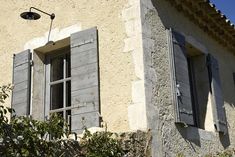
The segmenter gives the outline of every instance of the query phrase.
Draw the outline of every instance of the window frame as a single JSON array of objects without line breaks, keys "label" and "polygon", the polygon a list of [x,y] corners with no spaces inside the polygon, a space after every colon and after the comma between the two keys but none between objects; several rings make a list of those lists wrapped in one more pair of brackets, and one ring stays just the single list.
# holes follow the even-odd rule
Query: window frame
[{"label": "window frame", "polygon": [[[71,57],[70,47],[68,46],[55,50],[51,51],[50,53],[46,54],[45,59],[45,90],[45,112],[46,118],[49,118],[50,114],[55,113],[63,112],[63,117],[67,122],[70,129],[71,129],[71,111],[74,107],[70,106],[72,105],[71,102],[71,91],[67,92],[67,82],[70,82],[70,91],[71,89],[71,67],[69,67],[69,65],[71,66],[71,60],[70,55]],[[51,88],[53,85],[57,85],[62,83],[63,85],[63,101],[62,108],[52,109],[51,99]],[[51,80],[51,59],[58,57],[61,56],[63,57],[63,78],[55,81]],[[68,98],[66,97],[70,97],[70,104],[68,107],[67,104],[68,103],[67,100]],[[69,56],[70,64],[67,63],[66,55],[67,56]],[[66,73],[69,71],[70,71],[70,76]],[[70,116],[69,113],[67,116],[67,112],[70,112]]]}]

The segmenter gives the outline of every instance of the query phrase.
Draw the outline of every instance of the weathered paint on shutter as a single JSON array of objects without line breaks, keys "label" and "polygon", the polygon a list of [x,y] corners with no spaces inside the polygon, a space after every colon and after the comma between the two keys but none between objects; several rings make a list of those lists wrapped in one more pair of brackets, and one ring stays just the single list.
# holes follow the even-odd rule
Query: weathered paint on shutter
[{"label": "weathered paint on shutter", "polygon": [[185,46],[185,37],[177,32],[171,31],[170,35],[171,43],[170,43],[172,47],[171,46],[170,58],[172,63],[173,83],[173,89],[175,109],[176,121],[176,123],[182,123],[188,125],[194,125],[194,121],[192,103],[191,98],[190,85],[189,76],[188,65]]},{"label": "weathered paint on shutter", "polygon": [[208,67],[210,79],[210,85],[212,97],[213,113],[213,117],[215,129],[219,132],[227,133],[227,125],[225,112],[223,96],[222,91],[220,79],[219,70],[219,66],[218,62],[216,58],[209,54],[208,53],[207,59],[208,63]]},{"label": "weathered paint on shutter", "polygon": [[100,101],[99,96],[99,74],[98,57],[97,28],[91,28],[71,35],[71,100],[72,106],[78,107],[71,111],[71,130],[74,132],[81,132],[85,127],[89,128],[90,127],[96,127],[100,126],[100,120],[99,122],[100,116],[99,111],[100,107],[99,102]]},{"label": "weathered paint on shutter", "polygon": [[12,108],[14,108],[17,116],[29,115],[30,105],[30,88],[31,68],[30,63],[31,55],[30,50],[26,50],[17,54],[14,54],[13,59],[13,86],[14,86],[12,94]]}]

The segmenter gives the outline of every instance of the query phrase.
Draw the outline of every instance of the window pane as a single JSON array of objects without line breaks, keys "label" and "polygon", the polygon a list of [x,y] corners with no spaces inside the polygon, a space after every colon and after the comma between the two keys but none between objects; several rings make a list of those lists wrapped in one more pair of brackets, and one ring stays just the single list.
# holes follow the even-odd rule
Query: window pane
[{"label": "window pane", "polygon": [[66,54],[66,77],[71,77],[71,63],[70,54]]},{"label": "window pane", "polygon": [[66,106],[71,106],[71,81],[67,81],[66,84],[66,91],[67,89],[66,94],[66,100],[67,98],[66,102]]},{"label": "window pane", "polygon": [[51,61],[51,81],[55,81],[58,80],[63,79],[63,56],[59,56],[55,58],[52,58]]},{"label": "window pane", "polygon": [[52,85],[51,86],[51,91],[50,108],[51,110],[61,108],[63,108],[63,83],[58,84]]}]

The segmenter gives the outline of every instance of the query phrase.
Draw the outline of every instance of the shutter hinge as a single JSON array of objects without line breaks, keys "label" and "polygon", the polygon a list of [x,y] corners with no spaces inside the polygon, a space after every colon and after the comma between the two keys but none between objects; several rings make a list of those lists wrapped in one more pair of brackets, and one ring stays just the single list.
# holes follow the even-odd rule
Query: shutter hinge
[{"label": "shutter hinge", "polygon": [[30,60],[30,66],[33,66],[34,64],[33,60]]},{"label": "shutter hinge", "polygon": [[88,44],[95,42],[94,41],[93,37],[92,39],[80,41],[79,43],[75,44],[72,45],[72,49],[74,47],[78,47]]},{"label": "shutter hinge", "polygon": [[178,97],[182,96],[181,95],[180,89],[179,91],[180,85],[178,83],[176,86],[176,96]]}]

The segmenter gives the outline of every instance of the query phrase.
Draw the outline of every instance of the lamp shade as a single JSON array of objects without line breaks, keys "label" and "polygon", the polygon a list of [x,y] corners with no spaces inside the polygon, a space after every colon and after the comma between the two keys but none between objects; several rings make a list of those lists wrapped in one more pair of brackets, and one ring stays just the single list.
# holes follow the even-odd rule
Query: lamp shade
[{"label": "lamp shade", "polygon": [[24,12],[19,15],[24,19],[29,20],[36,20],[40,18],[41,17],[38,13],[32,12]]}]

